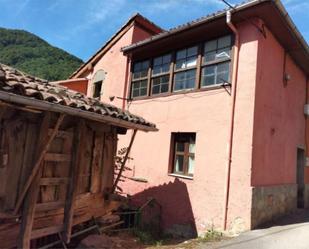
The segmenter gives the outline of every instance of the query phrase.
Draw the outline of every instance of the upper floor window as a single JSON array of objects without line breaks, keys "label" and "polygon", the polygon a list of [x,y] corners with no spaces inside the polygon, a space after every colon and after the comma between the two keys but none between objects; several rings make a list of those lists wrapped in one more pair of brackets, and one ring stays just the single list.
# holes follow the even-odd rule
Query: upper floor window
[{"label": "upper floor window", "polygon": [[133,98],[137,97],[146,96],[148,93],[148,83],[147,79],[148,79],[149,60],[145,60],[140,62],[134,63],[133,69],[131,89],[131,97]]},{"label": "upper floor window", "polygon": [[105,79],[105,74],[106,74],[104,70],[98,70],[95,74],[92,80],[93,87],[93,91],[92,97],[95,98],[100,98],[100,97],[103,93],[103,83]]},{"label": "upper floor window", "polygon": [[135,63],[134,62],[133,73],[133,80],[147,77],[148,73],[149,64],[149,60],[145,60],[147,61],[143,61]]},{"label": "upper floor window", "polygon": [[187,48],[176,52],[176,61],[174,79],[174,87],[173,91],[189,90],[194,88],[195,87],[196,77],[196,69],[193,67],[196,67],[197,63],[198,51],[198,46],[194,46],[194,47]]},{"label": "upper floor window", "polygon": [[228,59],[230,59],[231,47],[231,36],[229,35],[230,36],[225,36],[218,39],[212,40],[205,43],[204,48],[204,63],[206,63],[223,60]]},{"label": "upper floor window", "polygon": [[218,39],[206,42],[204,46],[204,51],[202,72],[201,83],[201,87],[205,87],[224,83],[229,82],[230,72],[230,59],[232,42],[231,40],[231,36],[225,36]]},{"label": "upper floor window", "polygon": [[196,46],[177,51],[176,56],[176,70],[181,69],[185,69],[187,68],[196,66],[197,63],[198,47]]},{"label": "upper floor window", "polygon": [[154,58],[153,62],[153,66],[152,73],[153,76],[165,73],[168,73],[170,69],[171,58],[171,54],[168,54],[166,55]]},{"label": "upper floor window", "polygon": [[174,82],[174,91],[176,91],[192,89],[195,87],[196,75],[196,69],[191,69],[191,70],[175,73]]},{"label": "upper floor window", "polygon": [[221,37],[193,46],[185,48],[160,56],[147,60],[135,62],[132,67],[132,73],[130,97],[134,98],[159,95],[165,93],[177,92],[182,91],[221,85],[221,84],[230,82],[231,61],[232,39],[231,35]]},{"label": "upper floor window", "polygon": [[153,63],[152,71],[151,88],[151,94],[154,95],[168,92],[169,91],[169,87],[170,77],[169,77],[171,58],[171,54],[167,54],[159,57],[154,58]]}]

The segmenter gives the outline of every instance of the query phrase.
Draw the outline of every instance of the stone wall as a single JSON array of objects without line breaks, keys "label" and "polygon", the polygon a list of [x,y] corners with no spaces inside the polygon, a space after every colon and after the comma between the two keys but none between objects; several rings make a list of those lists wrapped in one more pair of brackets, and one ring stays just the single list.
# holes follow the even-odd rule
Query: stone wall
[{"label": "stone wall", "polygon": [[309,184],[306,184],[305,187],[305,191],[304,196],[305,198],[304,197],[305,201],[305,208],[309,208]]},{"label": "stone wall", "polygon": [[283,185],[256,187],[252,187],[252,210],[251,225],[252,229],[257,227],[257,226],[272,220],[283,215],[288,213],[296,209],[297,203],[297,185],[293,184]]}]

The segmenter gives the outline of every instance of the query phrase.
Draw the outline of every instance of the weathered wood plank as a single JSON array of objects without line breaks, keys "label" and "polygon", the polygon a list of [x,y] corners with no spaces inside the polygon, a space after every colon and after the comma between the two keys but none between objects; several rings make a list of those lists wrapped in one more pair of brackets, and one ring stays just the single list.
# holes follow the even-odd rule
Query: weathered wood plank
[{"label": "weathered wood plank", "polygon": [[[33,180],[37,174],[46,153],[51,143],[58,132],[60,126],[65,116],[64,114],[60,114],[60,115],[54,128],[54,133],[50,135],[46,142],[40,151],[38,158],[34,166],[30,176],[27,181],[23,190],[17,202],[14,212],[16,214],[18,211],[29,188]],[[45,134],[47,130],[45,130],[44,137],[45,135]]]},{"label": "weathered wood plank", "polygon": [[72,154],[71,173],[71,177],[68,189],[64,212],[63,239],[68,243],[70,242],[72,230],[73,221],[74,207],[74,202],[77,194],[78,182],[81,165],[83,163],[82,156],[83,156],[81,152],[83,148],[84,144],[83,143],[86,138],[85,124],[85,120],[80,120],[78,125],[75,130],[75,134],[73,143]]},{"label": "weathered wood plank", "polygon": [[69,182],[69,178],[65,177],[49,177],[51,178],[44,177],[46,178],[41,178],[40,181],[40,185],[51,185],[68,184]]},{"label": "weathered wood plank", "polygon": [[[72,129],[68,130],[66,132],[71,134],[71,136],[66,136],[63,141],[62,153],[64,154],[71,155],[71,157],[70,161],[58,162],[58,166],[55,169],[55,176],[64,177],[70,177],[70,168],[72,157],[72,150],[73,134]],[[68,185],[60,185],[59,188],[59,192],[58,194],[59,200],[65,200],[68,187]]]},{"label": "weathered wood plank", "polygon": [[[35,206],[37,201],[37,197],[39,192],[39,185],[40,179],[42,172],[42,168],[38,167],[35,171],[32,171],[33,175],[32,179],[29,184],[30,188],[28,192],[26,190],[25,193],[26,197],[23,206],[22,216],[22,220],[19,237],[18,238],[18,247],[26,249],[30,248],[30,243],[33,221],[35,210]],[[50,123],[50,113],[45,113],[44,117],[41,123],[39,138],[38,143],[38,149],[37,153],[36,158],[40,158],[40,154],[43,149],[48,136],[47,131],[49,127]]]},{"label": "weathered wood plank", "polygon": [[35,160],[35,156],[36,154],[35,149],[37,148],[38,138],[38,131],[39,127],[37,124],[29,123],[28,122],[27,128],[27,132],[25,146],[24,158],[23,159],[21,173],[19,187],[19,197],[21,193],[25,184],[26,180],[29,176],[31,172],[33,165],[33,161]]},{"label": "weathered wood plank", "polygon": [[102,171],[103,155],[104,135],[96,134],[94,143],[93,158],[91,167],[91,193],[95,193],[100,192],[101,177]]},{"label": "weathered wood plank", "polygon": [[77,193],[80,194],[85,193],[90,191],[91,171],[92,157],[94,141],[94,133],[86,124],[85,131],[85,137],[82,142],[83,145],[81,149],[81,158],[79,178],[78,189]]},{"label": "weathered wood plank", "polygon": [[8,180],[5,187],[5,196],[6,194],[5,203],[5,210],[13,210],[15,206],[17,198],[18,192],[18,185],[20,177],[25,148],[26,135],[27,125],[22,119],[16,118],[6,122],[5,131],[8,141],[4,141],[8,144],[8,155],[7,174],[6,176]]},{"label": "weathered wood plank", "polygon": [[40,212],[41,211],[46,211],[56,209],[60,209],[58,208],[64,207],[65,203],[64,201],[56,201],[52,202],[40,203],[36,204],[36,211]]},{"label": "weathered wood plank", "polygon": [[105,134],[103,153],[103,170],[102,181],[101,186],[103,193],[107,193],[111,191],[113,182],[113,178],[111,179],[109,178],[113,176],[114,168],[114,154],[113,141],[114,137],[112,133],[109,133]]},{"label": "weathered wood plank", "polygon": [[45,157],[44,158],[45,161],[62,162],[67,162],[71,161],[71,155],[69,154],[52,153],[46,153]]},{"label": "weathered wood plank", "polygon": [[[56,187],[58,186],[52,185],[41,185],[40,188],[40,196],[39,194],[40,199],[37,201],[42,203],[47,202],[52,202],[56,200],[56,195],[55,197],[56,191]],[[44,161],[42,163],[43,166],[41,166],[43,171],[42,173],[42,177],[47,178],[53,177],[53,170],[56,166],[58,164],[54,162]]]},{"label": "weathered wood plank", "polygon": [[63,231],[63,225],[58,225],[56,226],[52,226],[44,228],[41,229],[33,230],[31,235],[31,239],[34,239],[46,236],[48,235],[57,233]]}]

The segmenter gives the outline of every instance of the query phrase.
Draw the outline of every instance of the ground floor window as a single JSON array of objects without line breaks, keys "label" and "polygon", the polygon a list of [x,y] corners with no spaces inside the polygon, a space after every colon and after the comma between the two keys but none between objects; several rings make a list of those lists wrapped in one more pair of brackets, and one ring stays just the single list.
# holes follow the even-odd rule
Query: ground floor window
[{"label": "ground floor window", "polygon": [[171,156],[170,154],[171,160],[171,173],[187,176],[193,177],[194,172],[195,156],[195,144],[196,134],[194,133],[172,133],[171,142]]}]

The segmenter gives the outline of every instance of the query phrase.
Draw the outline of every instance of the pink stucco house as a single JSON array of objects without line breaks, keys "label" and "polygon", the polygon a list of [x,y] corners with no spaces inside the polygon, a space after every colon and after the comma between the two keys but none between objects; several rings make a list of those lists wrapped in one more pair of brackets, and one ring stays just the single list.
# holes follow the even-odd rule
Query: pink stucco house
[{"label": "pink stucco house", "polygon": [[[134,160],[130,162],[131,172],[127,173],[132,180],[124,183],[123,188],[137,206],[149,197],[155,197],[162,206],[162,222],[164,231],[186,236],[204,232],[210,227],[236,231],[254,228],[263,223],[298,208],[309,207],[309,169],[308,165],[309,127],[307,108],[308,101],[309,47],[289,17],[279,0],[252,0],[237,6],[233,9],[221,11],[168,31],[164,31],[139,14],[132,17],[104,46],[73,74],[68,83],[63,84],[78,89],[80,82],[88,82],[84,92],[89,95],[139,114],[155,123],[159,129],[158,133],[148,134],[138,133],[131,154]],[[131,133],[119,137],[120,144],[127,146]]]}]

